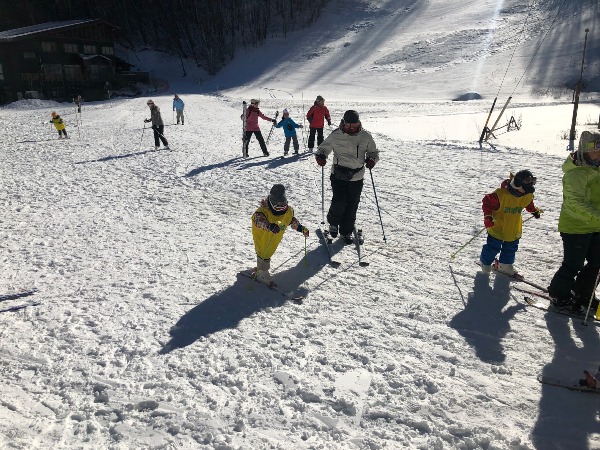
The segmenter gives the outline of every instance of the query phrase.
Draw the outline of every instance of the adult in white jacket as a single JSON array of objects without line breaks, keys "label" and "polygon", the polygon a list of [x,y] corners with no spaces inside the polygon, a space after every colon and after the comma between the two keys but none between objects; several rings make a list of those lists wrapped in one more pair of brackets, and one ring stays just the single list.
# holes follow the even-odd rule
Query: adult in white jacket
[{"label": "adult in white jacket", "polygon": [[334,130],[319,146],[316,155],[317,163],[321,166],[325,166],[328,156],[333,152],[333,163],[330,177],[333,196],[327,216],[330,236],[334,238],[340,234],[348,245],[353,243],[352,233],[355,226],[356,216],[364,181],[365,168],[372,169],[380,158],[374,141],[370,133],[362,128],[358,113],[353,110],[349,110],[345,113],[338,129]]}]

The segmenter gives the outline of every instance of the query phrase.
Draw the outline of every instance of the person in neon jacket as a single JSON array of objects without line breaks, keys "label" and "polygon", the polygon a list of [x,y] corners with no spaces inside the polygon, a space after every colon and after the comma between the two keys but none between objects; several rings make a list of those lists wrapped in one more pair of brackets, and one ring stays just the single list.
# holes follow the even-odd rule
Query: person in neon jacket
[{"label": "person in neon jacket", "polygon": [[269,271],[270,267],[270,260],[282,239],[285,231],[289,227],[301,233],[306,237],[310,236],[308,228],[304,226],[295,218],[293,209],[288,205],[284,186],[280,184],[275,184],[271,189],[269,195],[264,199],[260,201],[259,207],[252,216],[252,232],[257,260],[257,268],[254,276],[260,281],[270,285],[274,285]]},{"label": "person in neon jacket", "polygon": [[562,166],[563,176],[563,200],[559,218],[558,227],[563,243],[563,262],[551,281],[548,291],[557,306],[580,312],[581,307],[587,308],[592,298],[592,308],[597,308],[598,302],[595,292],[598,282],[598,274],[600,270],[600,133],[593,131],[582,131],[577,151],[569,155]]},{"label": "person in neon jacket", "polygon": [[499,254],[497,269],[502,272],[512,276],[519,276],[513,266],[520,239],[522,235],[522,210],[525,209],[536,218],[540,218],[543,211],[535,206],[533,199],[535,190],[536,179],[529,170],[522,170],[502,182],[500,187],[490,194],[486,194],[482,200],[482,208],[484,215],[484,224],[488,232],[487,243],[483,245],[480,256],[480,262],[483,271],[489,273],[497,255]]},{"label": "person in neon jacket", "polygon": [[66,129],[66,124],[62,119],[56,112],[52,112],[51,114],[51,118],[50,122],[54,124],[55,129],[58,131],[59,139],[63,139],[63,133],[65,139],[68,139],[68,137]]}]

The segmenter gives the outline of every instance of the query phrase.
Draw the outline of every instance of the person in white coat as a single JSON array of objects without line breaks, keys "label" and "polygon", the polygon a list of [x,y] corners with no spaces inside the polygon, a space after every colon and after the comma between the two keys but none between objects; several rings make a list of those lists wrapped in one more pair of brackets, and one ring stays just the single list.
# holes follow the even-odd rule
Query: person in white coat
[{"label": "person in white coat", "polygon": [[379,154],[371,134],[363,128],[357,112],[351,109],[345,112],[338,129],[334,130],[319,146],[315,156],[317,163],[321,166],[325,166],[328,156],[333,152],[333,163],[330,177],[333,196],[327,215],[330,236],[334,238],[338,236],[338,231],[348,245],[354,241],[352,235],[355,225],[356,217],[364,180],[365,168],[372,169],[379,159]]}]

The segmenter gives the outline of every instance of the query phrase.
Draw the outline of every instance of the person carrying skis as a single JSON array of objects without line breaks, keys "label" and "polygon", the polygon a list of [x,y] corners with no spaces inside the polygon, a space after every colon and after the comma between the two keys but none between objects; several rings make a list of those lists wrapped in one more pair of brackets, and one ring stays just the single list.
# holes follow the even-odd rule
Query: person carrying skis
[{"label": "person carrying skis", "polygon": [[563,243],[563,262],[553,277],[548,288],[548,292],[555,305],[579,313],[582,307],[587,308],[592,298],[592,308],[597,309],[598,299],[595,294],[600,268],[600,132],[582,131],[577,151],[569,155],[562,166],[563,176],[563,200],[559,217],[558,227]]},{"label": "person carrying skis", "polygon": [[51,115],[52,119],[51,117],[50,123],[53,123],[56,130],[58,131],[59,139],[63,139],[63,134],[65,139],[69,139],[67,134],[66,127],[66,123],[64,123],[62,119],[56,112],[52,112]]},{"label": "person carrying skis", "polygon": [[286,109],[284,109],[282,115],[282,119],[276,126],[276,128],[283,128],[284,132],[284,135],[286,139],[284,145],[284,156],[288,155],[290,145],[290,141],[293,140],[294,154],[298,154],[299,150],[299,145],[296,132],[295,130],[298,128],[303,128],[303,126],[296,124],[294,120],[289,117],[289,111]]},{"label": "person carrying skis", "polygon": [[335,238],[340,233],[346,244],[351,244],[353,240],[352,234],[355,226],[356,216],[364,181],[365,165],[370,171],[379,159],[379,154],[374,141],[370,133],[362,128],[358,113],[353,110],[348,110],[344,114],[339,127],[330,134],[319,146],[315,156],[318,164],[323,167],[326,163],[328,155],[333,152],[333,163],[330,178],[333,196],[327,216],[330,237]]},{"label": "person carrying skis", "polygon": [[258,208],[252,216],[252,232],[256,255],[257,255],[257,267],[254,275],[259,281],[271,286],[275,285],[272,279],[269,271],[270,267],[270,260],[282,239],[285,231],[289,227],[303,234],[305,238],[309,237],[309,229],[301,224],[294,215],[294,211],[288,204],[285,192],[285,187],[281,184],[276,184],[272,186],[269,194],[265,199],[261,200]]},{"label": "person carrying skis", "polygon": [[184,104],[183,100],[179,98],[177,94],[174,95],[173,104],[173,109],[176,113],[176,120],[178,125],[181,122],[182,125],[184,125],[184,116],[183,112],[184,108]]},{"label": "person carrying skis", "polygon": [[[258,119],[259,117],[276,125],[276,119],[273,119],[266,116],[260,111],[259,106],[260,101],[256,99],[251,99],[250,105],[246,110],[245,142],[244,151],[244,156],[248,158],[248,147],[252,134],[254,134],[262,150],[264,156],[270,156],[265,143],[265,142],[258,124]],[[243,113],[240,119],[244,120]]]},{"label": "person carrying skis", "polygon": [[[536,179],[529,170],[521,170],[503,181],[500,187],[493,192],[484,196],[482,200],[482,208],[484,215],[484,224],[488,234],[486,244],[483,245],[480,256],[481,270],[486,273],[491,272],[492,264],[500,272],[517,278],[521,277],[515,270],[513,266],[520,239],[522,235],[522,213],[523,207],[538,220],[544,211],[536,207],[533,200],[535,189]],[[496,263],[496,257],[499,252],[499,257]]]},{"label": "person carrying skis", "polygon": [[164,149],[169,150],[169,145],[164,135],[164,123],[162,119],[159,107],[154,104],[153,100],[148,100],[147,104],[150,109],[151,117],[150,119],[145,119],[144,122],[147,123],[151,122],[154,133],[155,146],[155,150],[158,150],[160,145],[160,140],[164,144]]},{"label": "person carrying skis", "polygon": [[331,125],[331,117],[328,108],[324,105],[325,99],[319,95],[307,113],[306,117],[310,125],[309,131],[308,146],[309,150],[312,154],[315,140],[315,134],[317,134],[317,147],[324,141],[323,132],[325,119],[330,127]]}]

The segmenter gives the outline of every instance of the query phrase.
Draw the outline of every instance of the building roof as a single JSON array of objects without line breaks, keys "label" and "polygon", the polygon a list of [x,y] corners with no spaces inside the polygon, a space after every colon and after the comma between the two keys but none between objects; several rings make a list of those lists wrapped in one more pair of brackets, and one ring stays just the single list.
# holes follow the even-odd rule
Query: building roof
[{"label": "building roof", "polygon": [[[25,39],[34,35],[44,33],[50,31],[67,28],[76,27],[93,23],[100,23],[98,22],[108,23],[98,19],[80,19],[78,20],[73,20],[53,22],[49,22],[0,32],[0,43],[5,42],[10,42]],[[108,24],[114,28],[118,28],[118,27]]]}]

